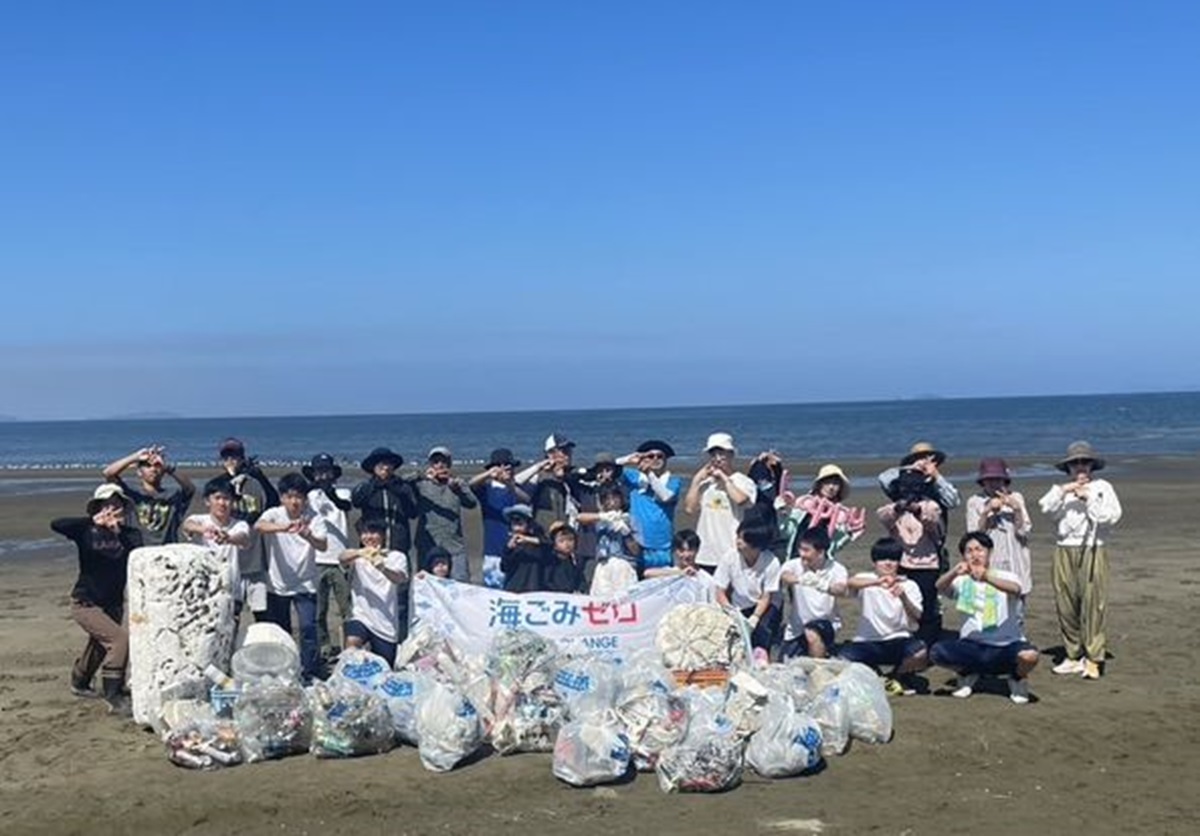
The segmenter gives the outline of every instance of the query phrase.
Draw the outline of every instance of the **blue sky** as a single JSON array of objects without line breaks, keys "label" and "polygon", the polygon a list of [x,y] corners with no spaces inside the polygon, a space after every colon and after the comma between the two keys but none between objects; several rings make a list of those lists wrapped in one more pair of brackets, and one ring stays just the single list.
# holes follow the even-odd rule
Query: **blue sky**
[{"label": "blue sky", "polygon": [[0,413],[28,418],[93,417],[156,410],[196,415],[388,412],[688,404],[1187,389],[1200,387],[1200,330],[1192,322],[1200,290],[1200,4],[1159,2],[497,3],[38,3],[10,7],[0,30],[0,266],[7,316],[0,338]]}]

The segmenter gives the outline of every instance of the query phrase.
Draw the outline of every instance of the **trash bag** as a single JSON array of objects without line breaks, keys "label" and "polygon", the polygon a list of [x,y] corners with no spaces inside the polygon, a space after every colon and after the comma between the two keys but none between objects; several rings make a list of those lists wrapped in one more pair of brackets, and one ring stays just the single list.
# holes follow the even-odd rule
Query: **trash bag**
[{"label": "trash bag", "polygon": [[602,715],[592,715],[571,721],[562,727],[555,742],[552,769],[554,776],[573,786],[582,787],[614,782],[626,775],[630,767],[631,755],[630,742],[615,716],[610,712]]},{"label": "trash bag", "polygon": [[475,707],[454,685],[429,676],[422,676],[414,683],[417,696],[416,720],[419,754],[425,768],[437,772],[448,771],[481,748],[483,737],[479,714]]},{"label": "trash bag", "polygon": [[850,716],[846,697],[838,681],[831,681],[818,691],[810,703],[803,707],[817,723],[822,735],[822,754],[827,757],[843,754],[849,745],[850,739]]},{"label": "trash bag", "polygon": [[632,682],[624,686],[617,697],[615,714],[625,729],[630,742],[634,766],[639,771],[653,771],[663,750],[682,741],[688,730],[689,714],[686,700],[672,693],[660,679]]},{"label": "trash bag", "polygon": [[337,758],[376,754],[391,750],[394,746],[395,734],[390,714],[382,697],[349,679],[332,678],[329,683],[318,683],[310,688],[308,694],[313,717],[313,731],[310,751],[319,758]]},{"label": "trash bag", "polygon": [[743,738],[748,738],[758,730],[761,724],[761,716],[767,704],[769,691],[757,678],[742,670],[731,678],[725,694],[724,714],[732,723],[736,734]]},{"label": "trash bag", "polygon": [[417,732],[415,678],[411,672],[391,672],[376,684],[376,692],[384,701],[389,712],[394,733],[399,741],[417,746],[419,740]]},{"label": "trash bag", "polygon": [[749,654],[741,629],[732,616],[718,606],[710,604],[680,604],[669,610],[658,628],[656,644],[666,666],[670,669],[692,671],[721,667],[726,668],[745,662]]},{"label": "trash bag", "polygon": [[170,761],[179,766],[192,769],[214,769],[240,764],[243,760],[237,729],[231,721],[213,721],[183,722],[165,734],[163,739]]},{"label": "trash bag", "polygon": [[818,724],[807,714],[796,710],[795,702],[790,695],[776,691],[771,694],[763,714],[761,727],[749,742],[746,751],[746,763],[763,777],[778,778],[799,775],[816,768],[822,761],[822,736]]},{"label": "trash bag", "polygon": [[724,713],[724,695],[717,690],[689,687],[680,693],[687,699],[690,718],[686,735],[678,744],[666,748],[660,753],[655,768],[660,788],[665,792],[721,792],[737,787],[742,781],[745,745],[744,739],[736,733],[733,723]]},{"label": "trash bag", "polygon": [[296,683],[282,683],[265,681],[246,684],[234,707],[234,722],[238,732],[246,762],[254,762],[308,752],[311,742],[312,718],[304,690]]},{"label": "trash bag", "polygon": [[555,676],[554,687],[566,706],[571,720],[602,714],[613,708],[621,681],[621,667],[610,658],[593,655],[584,655],[561,662]]},{"label": "trash bag", "polygon": [[807,703],[811,698],[809,692],[810,686],[810,678],[805,668],[794,660],[781,664],[771,664],[766,668],[755,672],[755,677],[769,689],[789,695],[796,701],[798,707]]},{"label": "trash bag", "polygon": [[849,718],[850,735],[853,739],[872,744],[886,743],[891,740],[893,732],[893,712],[880,678],[867,666],[852,662],[839,674],[836,680],[846,700]]},{"label": "trash bag", "polygon": [[557,646],[529,630],[510,630],[496,635],[485,662],[485,670],[490,689],[487,706],[488,738],[495,750],[502,755],[528,751],[552,751],[560,728],[567,718],[567,710],[555,685],[559,660]]},{"label": "trash bag", "polygon": [[354,685],[363,690],[370,691],[375,689],[391,670],[391,667],[385,659],[362,648],[347,648],[340,652],[330,680],[340,680]]}]

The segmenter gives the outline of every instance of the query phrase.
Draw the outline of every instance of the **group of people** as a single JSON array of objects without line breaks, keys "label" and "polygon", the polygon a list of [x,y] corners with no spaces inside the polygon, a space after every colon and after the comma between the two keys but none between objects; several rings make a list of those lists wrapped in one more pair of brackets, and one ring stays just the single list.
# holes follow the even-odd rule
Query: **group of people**
[{"label": "group of people", "polygon": [[[793,494],[780,456],[761,452],[741,473],[732,436],[718,431],[707,438],[702,465],[687,478],[671,472],[672,445],[652,438],[621,457],[601,452],[587,468],[575,465],[575,442],[560,432],[545,438],[543,458],[524,467],[506,447],[493,450],[484,468],[467,480],[456,475],[450,449],[434,446],[417,474],[402,473],[403,456],[382,446],[361,461],[364,477],[351,488],[341,486],[342,467],[326,452],[273,483],[237,438],[226,439],[217,450],[222,469],[203,485],[204,512],[188,514],[196,486],[167,460],[164,447],[144,447],[108,465],[83,517],[54,520],[52,527],[78,545],[81,574],[71,596],[73,617],[90,637],[71,674],[71,689],[80,696],[102,696],[114,711],[128,710],[122,688],[129,639],[122,624],[126,558],[136,546],[184,542],[203,544],[227,557],[236,607],[289,630],[298,623],[303,677],[316,678],[341,647],[366,647],[391,661],[408,630],[409,580],[417,572],[468,583],[473,581],[463,528],[464,513],[477,508],[483,520],[481,583],[513,593],[550,591],[614,597],[641,579],[681,573],[700,579],[715,602],[744,615],[756,654],[838,656],[875,667],[895,694],[915,692],[914,675],[933,663],[957,671],[956,696],[968,697],[982,675],[1007,675],[1013,701],[1028,702],[1026,680],[1039,655],[1024,635],[1024,604],[1033,584],[1028,540],[1032,517],[1003,459],[982,460],[954,562],[945,547],[951,511],[961,504],[959,492],[941,472],[945,454],[922,442],[877,479],[888,501],[875,511],[884,534],[870,548],[872,571],[851,575],[837,555],[867,529],[866,511],[845,504],[852,485],[839,466],[824,465],[803,494]],[[1122,515],[1113,486],[1094,475],[1106,464],[1086,442],[1075,442],[1057,465],[1070,479],[1049,489],[1039,505],[1059,526],[1052,581],[1066,656],[1054,672],[1098,678],[1105,655],[1106,532]],[[862,615],[852,639],[838,643],[840,597],[857,597]],[[942,597],[961,614],[958,638],[942,637]],[[330,622],[334,604],[341,618],[341,645],[334,643]],[[676,530],[675,517],[681,502],[695,528]]]}]

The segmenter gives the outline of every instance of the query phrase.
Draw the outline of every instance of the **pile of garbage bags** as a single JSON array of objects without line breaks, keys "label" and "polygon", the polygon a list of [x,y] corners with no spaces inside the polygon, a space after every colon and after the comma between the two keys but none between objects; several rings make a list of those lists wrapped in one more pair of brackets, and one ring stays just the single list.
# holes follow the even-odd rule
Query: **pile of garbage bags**
[{"label": "pile of garbage bags", "polygon": [[[768,779],[807,775],[821,769],[825,759],[843,754],[853,740],[877,745],[892,738],[892,712],[880,680],[870,669],[853,663],[797,658],[783,664],[755,665],[744,649],[744,635],[734,620],[720,621],[710,607],[689,607],[696,625],[677,615],[660,646],[620,658],[598,655],[564,656],[553,642],[525,629],[500,632],[485,655],[475,659],[432,630],[417,628],[399,649],[395,669],[366,650],[343,650],[328,681],[301,686],[294,643],[282,632],[259,631],[232,657],[233,676],[209,670],[211,701],[185,700],[165,703],[159,719],[169,760],[185,768],[214,769],[307,753],[324,759],[380,755],[399,745],[416,746],[423,766],[440,773],[490,753],[552,752],[552,775],[569,785],[582,787],[632,780],[638,772],[653,773],[664,792],[722,792],[738,787],[747,768]],[[700,669],[724,664],[727,675],[719,685],[678,684],[680,663]]]}]

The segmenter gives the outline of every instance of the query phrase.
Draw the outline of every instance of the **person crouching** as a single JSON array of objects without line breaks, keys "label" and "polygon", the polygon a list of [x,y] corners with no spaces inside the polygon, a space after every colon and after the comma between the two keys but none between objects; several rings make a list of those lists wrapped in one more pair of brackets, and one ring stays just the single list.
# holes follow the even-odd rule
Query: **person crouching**
[{"label": "person crouching", "polygon": [[1039,651],[1025,639],[1022,630],[1021,582],[1018,575],[990,568],[990,559],[994,543],[985,532],[969,532],[960,539],[958,547],[962,560],[938,579],[937,586],[942,593],[956,602],[956,608],[964,617],[958,639],[940,642],[931,649],[932,664],[956,670],[958,677],[954,697],[965,698],[971,695],[980,677],[984,675],[1008,675],[1011,700],[1018,704],[1029,703],[1027,676],[1038,664]]}]

